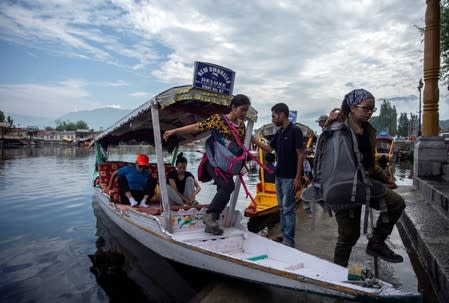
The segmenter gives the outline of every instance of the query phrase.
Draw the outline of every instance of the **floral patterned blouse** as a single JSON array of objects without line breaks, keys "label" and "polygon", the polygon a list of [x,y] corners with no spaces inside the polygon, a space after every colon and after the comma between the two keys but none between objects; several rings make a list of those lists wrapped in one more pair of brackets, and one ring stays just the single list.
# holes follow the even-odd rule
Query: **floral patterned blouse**
[{"label": "floral patterned blouse", "polygon": [[[220,114],[215,114],[204,120],[198,123],[198,127],[202,133],[209,130],[216,130],[228,140],[234,141],[233,135]],[[236,126],[237,132],[242,143],[244,142],[246,128],[244,123],[240,122],[238,126]]]}]

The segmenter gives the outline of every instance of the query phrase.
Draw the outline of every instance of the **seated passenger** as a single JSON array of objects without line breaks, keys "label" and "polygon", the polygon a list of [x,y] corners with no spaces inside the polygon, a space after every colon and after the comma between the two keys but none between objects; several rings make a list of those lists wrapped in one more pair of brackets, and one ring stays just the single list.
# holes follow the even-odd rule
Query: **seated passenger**
[{"label": "seated passenger", "polygon": [[151,199],[155,193],[155,189],[158,181],[151,176],[148,170],[149,164],[149,159],[147,155],[143,154],[138,154],[136,158],[136,162],[133,166],[127,165],[123,166],[118,169],[112,174],[109,184],[109,189],[113,183],[115,178],[118,177],[119,191],[122,204],[127,204],[133,206],[138,206],[140,203],[140,207],[148,207],[147,201]]},{"label": "seated passenger", "polygon": [[186,171],[187,164],[187,160],[181,152],[177,157],[175,165],[176,165],[176,170],[171,171],[167,176],[167,181],[168,185],[167,188],[168,197],[171,204],[180,205],[197,205],[196,196],[201,190],[199,183],[195,179],[193,175],[190,172]]},{"label": "seated passenger", "polygon": [[[271,183],[275,183],[275,163],[274,165],[275,159],[275,155],[272,153],[267,153],[265,156],[265,161],[264,165],[269,168],[272,172],[271,173],[265,169],[264,170],[264,182]],[[261,174],[259,170],[259,179],[261,176]]]}]

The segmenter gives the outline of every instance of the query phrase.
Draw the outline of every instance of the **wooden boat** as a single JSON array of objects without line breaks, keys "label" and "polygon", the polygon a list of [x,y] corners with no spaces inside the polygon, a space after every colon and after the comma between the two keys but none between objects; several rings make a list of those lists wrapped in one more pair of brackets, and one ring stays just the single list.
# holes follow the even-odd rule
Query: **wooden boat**
[{"label": "wooden boat", "polygon": [[[253,232],[258,232],[266,227],[271,228],[275,223],[279,222],[279,212],[275,184],[272,182],[266,182],[265,171],[261,168],[259,175],[259,181],[256,186],[256,195],[253,202],[250,202],[244,213],[246,217],[250,217],[248,224],[248,229]],[[304,138],[304,149],[312,151],[313,145],[316,140],[316,136],[313,130],[309,127],[300,123],[295,123],[302,131]],[[259,128],[257,135],[259,140],[265,142],[269,142],[278,129],[272,122]],[[265,164],[265,157],[266,153],[260,149],[257,152],[261,163]],[[311,164],[313,163],[313,151],[308,154],[308,159]],[[301,192],[296,193],[297,201],[300,202]]]},{"label": "wooden boat", "polygon": [[[242,214],[234,209],[241,183],[236,179],[236,189],[232,195],[230,204],[221,214],[220,223],[224,230],[223,235],[217,236],[204,232],[204,225],[202,221],[207,205],[201,205],[188,208],[169,207],[165,172],[172,166],[163,162],[162,149],[174,150],[176,145],[198,139],[196,135],[177,136],[167,143],[161,141],[161,134],[166,130],[201,120],[214,113],[221,113],[230,104],[230,97],[193,88],[189,86],[173,87],[157,95],[106,130],[95,139],[99,177],[95,181],[94,206],[99,209],[122,230],[148,248],[166,258],[190,266],[250,281],[335,297],[364,302],[374,301],[379,302],[399,299],[405,302],[421,302],[420,294],[416,293],[402,292],[386,282],[372,279],[365,281],[348,281],[348,269],[273,241],[248,231],[242,223]],[[134,140],[150,142],[155,146],[157,163],[151,166],[152,171],[158,176],[162,201],[161,205],[153,204],[147,208],[136,208],[113,202],[116,193],[105,192],[100,184],[111,170],[126,163],[104,161],[104,146]],[[246,145],[249,145],[253,124],[256,118],[256,112],[251,108],[248,115]]]}]

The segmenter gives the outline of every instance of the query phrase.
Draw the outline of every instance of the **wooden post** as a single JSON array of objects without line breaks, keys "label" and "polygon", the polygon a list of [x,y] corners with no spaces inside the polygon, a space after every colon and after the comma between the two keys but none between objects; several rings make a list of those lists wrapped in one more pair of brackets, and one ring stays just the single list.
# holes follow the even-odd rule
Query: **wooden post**
[{"label": "wooden post", "polygon": [[440,65],[440,0],[426,0],[425,24],[424,41],[424,68],[423,66],[424,80],[423,113],[423,136],[438,136],[439,130],[439,114],[438,110],[439,94],[439,89],[438,85]]},{"label": "wooden post", "polygon": [[160,189],[163,209],[163,213],[165,218],[164,226],[167,231],[171,233],[173,230],[171,224],[171,210],[169,204],[167,189],[167,185],[165,171],[165,167],[163,159],[162,143],[161,136],[159,116],[159,105],[155,99],[151,103],[151,110],[153,131],[156,156],[157,161],[158,175]]}]

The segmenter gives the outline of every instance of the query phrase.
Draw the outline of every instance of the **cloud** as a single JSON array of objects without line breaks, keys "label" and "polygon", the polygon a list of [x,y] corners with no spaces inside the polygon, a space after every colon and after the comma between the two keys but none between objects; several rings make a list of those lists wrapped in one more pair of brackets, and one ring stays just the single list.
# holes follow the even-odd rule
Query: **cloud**
[{"label": "cloud", "polygon": [[90,95],[84,86],[84,82],[79,80],[68,80],[63,82],[55,84],[37,84],[33,83],[23,84],[0,84],[0,101],[2,108],[5,112],[30,114],[43,117],[57,117],[64,113],[85,109],[91,109],[93,106],[98,108],[98,105],[88,101]]},{"label": "cloud", "polygon": [[[236,71],[235,92],[249,95],[254,105],[264,116],[271,105],[277,102],[284,102],[299,112],[299,120],[312,126],[316,117],[339,105],[344,95],[351,89],[361,87],[367,88],[378,98],[390,99],[400,112],[408,112],[418,101],[410,97],[417,94],[416,85],[422,74],[422,37],[414,25],[422,26],[424,22],[425,1],[384,1],[367,0],[305,1],[243,1],[230,3],[223,0],[198,2],[192,1],[143,1],[107,0],[64,2],[53,0],[0,2],[0,39],[70,58],[74,57],[106,63],[125,71],[127,77],[135,73],[155,84],[150,90],[162,91],[169,86],[192,83],[193,61],[205,61],[225,66]],[[84,96],[69,98],[74,103],[81,99],[78,109],[89,105],[89,95],[84,84],[73,87],[67,84],[53,85],[34,84],[33,89],[45,105],[54,102],[53,110],[64,110],[71,105],[56,103],[63,90],[67,88]],[[129,87],[129,96],[138,98],[149,97],[144,88],[134,87],[135,78],[124,78],[111,82],[96,81],[97,85]],[[2,86],[2,95],[15,96],[24,95],[17,85]],[[447,100],[441,93],[440,116],[449,116]],[[21,84],[20,89],[31,90],[31,84]],[[6,88],[13,90],[6,94]]]},{"label": "cloud", "polygon": [[147,92],[136,92],[128,94],[129,96],[141,99],[146,97],[148,98],[150,94]]}]

